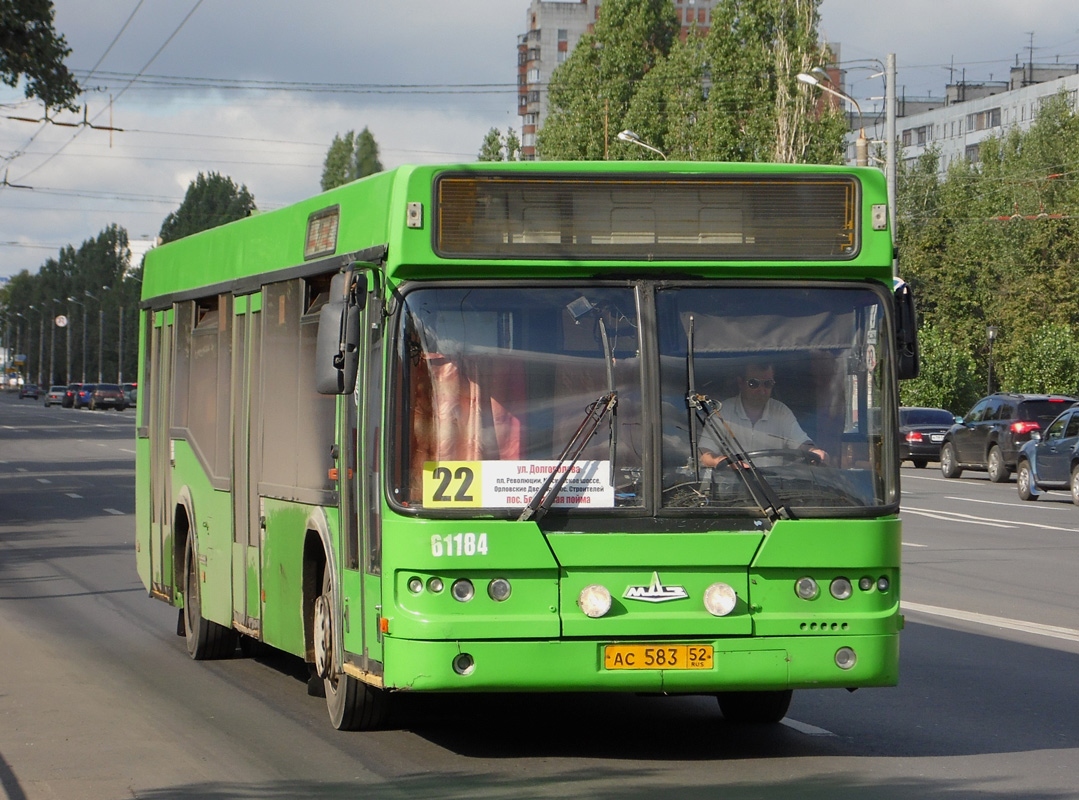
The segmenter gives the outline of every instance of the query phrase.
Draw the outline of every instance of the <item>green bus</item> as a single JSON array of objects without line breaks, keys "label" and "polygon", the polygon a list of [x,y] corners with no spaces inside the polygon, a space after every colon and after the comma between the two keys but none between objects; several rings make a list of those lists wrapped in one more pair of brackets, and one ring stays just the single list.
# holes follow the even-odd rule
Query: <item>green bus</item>
[{"label": "green bus", "polygon": [[529,162],[407,166],[159,247],[146,256],[141,299],[136,552],[139,573],[150,595],[179,608],[178,628],[193,659],[223,658],[256,641],[304,659],[337,729],[383,726],[396,692],[599,691],[714,695],[728,720],[779,721],[797,688],[894,686],[901,618],[897,381],[918,371],[910,288],[895,278],[884,178],[873,169],[768,164]]}]

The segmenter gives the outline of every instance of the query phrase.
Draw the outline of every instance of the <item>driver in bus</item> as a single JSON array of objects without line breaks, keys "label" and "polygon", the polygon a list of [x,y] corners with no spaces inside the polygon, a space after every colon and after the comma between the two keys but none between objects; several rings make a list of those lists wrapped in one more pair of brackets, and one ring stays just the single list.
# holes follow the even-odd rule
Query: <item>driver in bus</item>
[{"label": "driver in bus", "polygon": [[[775,385],[774,368],[770,362],[748,363],[737,377],[738,394],[723,401],[721,405],[719,425],[726,422],[744,452],[750,454],[763,451],[788,449],[804,451],[823,464],[827,458],[827,453],[815,445],[799,424],[793,412],[784,404],[771,396]],[[705,427],[700,442],[700,465],[707,467],[717,467],[727,460],[711,432]]]}]

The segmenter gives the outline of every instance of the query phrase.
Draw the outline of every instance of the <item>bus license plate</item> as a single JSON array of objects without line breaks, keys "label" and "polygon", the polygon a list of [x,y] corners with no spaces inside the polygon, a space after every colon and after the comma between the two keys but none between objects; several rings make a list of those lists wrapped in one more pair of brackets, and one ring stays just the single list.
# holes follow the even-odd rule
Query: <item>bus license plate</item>
[{"label": "bus license plate", "polygon": [[627,669],[634,670],[680,670],[713,669],[713,647],[709,645],[668,645],[646,644],[644,645],[607,645],[604,651],[604,665],[607,670]]}]

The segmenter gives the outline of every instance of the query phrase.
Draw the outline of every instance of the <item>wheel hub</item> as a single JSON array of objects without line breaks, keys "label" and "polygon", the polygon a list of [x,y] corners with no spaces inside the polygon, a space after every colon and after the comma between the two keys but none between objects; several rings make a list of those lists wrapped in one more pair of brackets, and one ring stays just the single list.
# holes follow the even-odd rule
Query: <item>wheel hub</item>
[{"label": "wheel hub", "polygon": [[332,669],[333,638],[332,627],[332,618],[329,597],[324,594],[316,598],[314,612],[314,642],[315,668],[318,676],[325,679],[330,677]]}]

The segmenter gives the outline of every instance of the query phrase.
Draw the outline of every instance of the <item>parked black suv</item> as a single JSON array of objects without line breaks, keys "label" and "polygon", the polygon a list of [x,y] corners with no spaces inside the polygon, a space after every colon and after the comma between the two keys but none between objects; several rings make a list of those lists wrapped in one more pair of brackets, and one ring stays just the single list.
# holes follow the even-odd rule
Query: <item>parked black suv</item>
[{"label": "parked black suv", "polygon": [[996,393],[978,401],[962,420],[950,428],[941,447],[940,458],[942,474],[948,478],[958,478],[964,469],[987,471],[992,482],[1006,481],[1015,467],[1020,446],[1031,438],[1033,432],[1042,430],[1063,411],[1077,402],[1076,398],[1063,395]]}]

